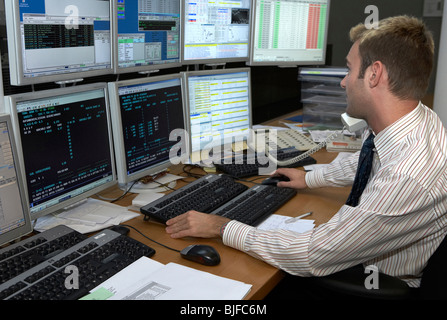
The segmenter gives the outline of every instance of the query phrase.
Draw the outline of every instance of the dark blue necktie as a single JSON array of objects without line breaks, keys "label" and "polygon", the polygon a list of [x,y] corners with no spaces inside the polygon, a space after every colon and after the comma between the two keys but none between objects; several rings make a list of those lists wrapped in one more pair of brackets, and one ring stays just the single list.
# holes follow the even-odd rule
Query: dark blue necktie
[{"label": "dark blue necktie", "polygon": [[374,135],[371,133],[368,138],[364,142],[360,153],[357,171],[351,192],[347,200],[346,204],[353,207],[357,206],[361,195],[367,184],[371,171],[373,159]]}]

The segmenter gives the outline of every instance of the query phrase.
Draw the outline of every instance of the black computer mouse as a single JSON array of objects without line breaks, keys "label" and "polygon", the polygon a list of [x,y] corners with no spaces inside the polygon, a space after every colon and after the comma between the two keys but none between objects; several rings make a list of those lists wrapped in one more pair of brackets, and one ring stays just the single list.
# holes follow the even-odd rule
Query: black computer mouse
[{"label": "black computer mouse", "polygon": [[277,175],[279,176],[272,176],[263,180],[261,184],[264,185],[269,185],[276,186],[278,182],[285,181],[290,181],[290,180],[287,176],[281,175]]},{"label": "black computer mouse", "polygon": [[124,226],[120,225],[113,225],[113,226],[109,228],[109,229],[118,233],[122,235],[127,235],[130,231],[130,229]]},{"label": "black computer mouse", "polygon": [[194,244],[196,245],[191,245],[183,249],[180,253],[183,258],[205,265],[210,266],[214,266],[220,264],[220,256],[218,252],[212,247],[208,245],[204,245]]}]

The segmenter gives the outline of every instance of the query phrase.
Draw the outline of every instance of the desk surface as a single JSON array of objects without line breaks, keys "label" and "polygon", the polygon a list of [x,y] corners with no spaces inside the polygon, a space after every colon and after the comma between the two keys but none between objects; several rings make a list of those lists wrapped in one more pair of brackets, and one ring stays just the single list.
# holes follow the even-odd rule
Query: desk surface
[{"label": "desk surface", "polygon": [[[204,266],[181,258],[179,253],[170,250],[148,240],[132,229],[128,235],[148,245],[156,250],[156,254],[151,258],[164,264],[173,262],[181,264],[220,276],[237,280],[253,285],[252,289],[246,299],[262,299],[274,288],[284,275],[282,271],[244,253],[224,245],[221,239],[200,239],[196,238],[172,239],[164,230],[165,226],[154,222],[143,221],[142,215],[125,223],[136,228],[149,237],[163,244],[180,250],[193,243],[209,244],[216,248],[221,256],[221,263],[217,266]],[[325,188],[313,190],[302,190],[292,199],[277,211],[278,214],[296,216],[306,212],[313,211],[309,219],[313,219],[317,225],[326,222],[335,214],[345,201],[349,192],[349,188]],[[321,150],[313,155],[318,163],[328,163],[334,159],[336,154]],[[112,188],[100,194],[107,198],[117,197],[123,192],[116,188]],[[128,207],[136,194],[130,194],[124,198],[115,203]],[[170,172],[181,175],[182,166],[174,166]],[[185,181],[193,181],[195,178],[186,178]],[[200,173],[205,173],[200,169],[193,169]],[[185,182],[180,181],[178,187],[182,186]],[[254,184],[246,183],[248,187]]]}]

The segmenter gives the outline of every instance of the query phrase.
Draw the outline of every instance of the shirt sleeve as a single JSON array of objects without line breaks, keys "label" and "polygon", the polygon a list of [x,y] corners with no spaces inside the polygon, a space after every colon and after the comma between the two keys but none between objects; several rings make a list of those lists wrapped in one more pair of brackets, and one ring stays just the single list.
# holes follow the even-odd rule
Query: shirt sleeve
[{"label": "shirt sleeve", "polygon": [[[388,259],[393,258],[390,253],[412,243],[421,237],[421,232],[423,233],[435,223],[430,202],[430,197],[424,189],[414,181],[406,177],[386,176],[394,183],[382,182],[366,191],[365,200],[357,207],[343,205],[331,220],[305,233],[299,233],[283,230],[266,231],[258,229],[233,220],[226,226],[223,236],[224,244],[240,250],[294,275],[305,276],[325,276],[361,263],[365,263],[386,255]],[[407,199],[414,199],[410,202],[403,200],[402,193],[406,193]],[[389,202],[384,201],[389,193],[393,194]]]},{"label": "shirt sleeve", "polygon": [[293,274],[308,275],[312,274],[311,267],[308,262],[308,247],[312,233],[310,232],[299,234],[287,230],[264,231],[233,220],[226,227],[223,236],[223,241],[225,245],[232,247],[280,268]]},{"label": "shirt sleeve", "polygon": [[351,156],[331,163],[321,169],[314,170],[307,173],[305,177],[306,183],[309,188],[330,187],[343,187],[351,185],[354,181],[355,175],[357,168],[358,160],[360,152],[356,152]]}]

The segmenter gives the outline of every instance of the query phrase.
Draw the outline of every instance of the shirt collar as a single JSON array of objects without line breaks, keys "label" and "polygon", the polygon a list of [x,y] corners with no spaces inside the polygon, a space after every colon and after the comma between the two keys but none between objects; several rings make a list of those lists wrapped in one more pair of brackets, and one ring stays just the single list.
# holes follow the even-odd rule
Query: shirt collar
[{"label": "shirt collar", "polygon": [[378,155],[381,160],[388,155],[393,153],[396,149],[396,147],[406,135],[414,129],[421,121],[423,117],[423,104],[419,102],[418,106],[413,110],[386,128],[377,134],[374,140],[375,147]]}]

